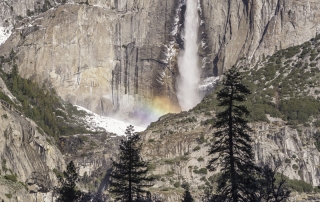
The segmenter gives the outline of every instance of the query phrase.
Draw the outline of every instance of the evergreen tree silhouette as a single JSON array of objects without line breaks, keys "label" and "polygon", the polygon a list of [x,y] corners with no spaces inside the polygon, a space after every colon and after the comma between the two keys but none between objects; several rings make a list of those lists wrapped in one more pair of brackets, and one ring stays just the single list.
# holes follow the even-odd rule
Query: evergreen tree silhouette
[{"label": "evergreen tree silhouette", "polygon": [[211,146],[208,153],[214,157],[208,162],[207,168],[212,171],[220,164],[222,173],[218,181],[217,194],[213,197],[214,201],[231,201],[235,202],[242,201],[247,201],[249,190],[253,188],[246,185],[253,184],[254,180],[253,175],[256,170],[253,162],[252,141],[249,135],[250,129],[245,118],[249,113],[246,107],[242,105],[250,91],[247,87],[242,84],[242,77],[236,68],[233,67],[224,74],[224,78],[222,84],[222,89],[217,94],[217,99],[222,110],[216,115],[217,120],[214,126],[217,130],[214,135],[216,141]]},{"label": "evergreen tree silhouette", "polygon": [[184,196],[182,202],[194,202],[194,200],[191,194],[190,193],[189,189],[185,189]]},{"label": "evergreen tree silhouette", "polygon": [[117,161],[112,159],[112,164],[113,170],[111,173],[111,183],[110,192],[115,195],[116,200],[121,201],[131,202],[136,201],[142,201],[146,192],[144,188],[152,186],[151,181],[153,181],[153,178],[147,177],[148,169],[148,163],[145,161],[143,161],[140,155],[141,150],[140,135],[134,132],[134,127],[131,125],[127,127],[125,134],[126,134],[127,140],[121,140],[121,144],[119,146],[120,152]]},{"label": "evergreen tree silhouette", "polygon": [[250,189],[248,195],[250,196],[248,201],[278,202],[285,201],[289,196],[291,192],[287,187],[286,181],[285,180],[283,174],[282,174],[277,179],[276,174],[279,167],[278,165],[274,170],[272,169],[267,165],[259,169],[258,175],[255,177],[256,181],[249,186],[253,189]]},{"label": "evergreen tree silhouette", "polygon": [[81,191],[77,190],[76,183],[77,181],[78,183],[78,177],[79,177],[74,164],[72,160],[67,166],[67,170],[65,172],[64,170],[64,175],[59,177],[59,181],[62,186],[60,188],[56,188],[56,192],[57,192],[59,196],[57,200],[57,202],[75,202],[79,200],[80,200],[82,194]]}]

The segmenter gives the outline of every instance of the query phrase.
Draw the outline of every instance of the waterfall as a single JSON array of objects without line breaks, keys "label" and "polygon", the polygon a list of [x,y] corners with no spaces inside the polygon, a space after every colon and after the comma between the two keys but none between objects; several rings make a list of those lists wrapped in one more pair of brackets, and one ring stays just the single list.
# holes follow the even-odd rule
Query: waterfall
[{"label": "waterfall", "polygon": [[184,29],[181,33],[181,37],[184,43],[184,50],[180,51],[178,59],[179,75],[176,85],[177,89],[177,95],[180,106],[182,110],[188,110],[192,108],[201,101],[201,96],[200,96],[198,88],[200,80],[200,70],[198,66],[198,37],[199,23],[198,8],[198,4],[197,0],[186,0],[186,11],[185,16]]}]

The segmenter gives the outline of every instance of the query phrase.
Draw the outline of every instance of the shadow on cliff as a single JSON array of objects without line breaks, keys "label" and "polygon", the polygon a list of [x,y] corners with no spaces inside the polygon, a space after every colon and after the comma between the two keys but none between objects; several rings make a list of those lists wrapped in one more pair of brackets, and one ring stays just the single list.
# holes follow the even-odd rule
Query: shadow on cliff
[{"label": "shadow on cliff", "polygon": [[113,168],[109,168],[106,173],[98,188],[97,192],[100,193],[104,192],[103,191],[108,189],[110,185],[110,177],[112,169]]}]

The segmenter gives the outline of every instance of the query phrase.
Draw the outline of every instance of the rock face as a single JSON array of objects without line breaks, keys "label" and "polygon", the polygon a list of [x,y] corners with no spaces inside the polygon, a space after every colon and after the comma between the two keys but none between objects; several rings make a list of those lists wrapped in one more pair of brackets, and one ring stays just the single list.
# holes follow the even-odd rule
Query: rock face
[{"label": "rock face", "polygon": [[[184,45],[179,35],[184,23],[185,1],[143,1],[126,0],[122,1],[111,0],[69,1],[65,4],[60,5],[61,1],[45,3],[32,0],[21,3],[14,1],[7,1],[0,11],[1,15],[0,24],[7,27],[14,26],[12,35],[6,43],[0,47],[1,56],[7,56],[12,49],[18,53],[17,62],[21,75],[38,81],[54,87],[62,98],[85,107],[98,113],[107,115],[116,114],[127,117],[137,116],[147,104],[151,108],[163,108],[166,101],[170,107],[166,107],[163,112],[179,110],[175,93],[175,79],[178,75],[177,66],[177,58],[179,51]],[[300,1],[291,0],[233,1],[199,0],[199,13],[201,20],[199,34],[199,53],[202,69],[202,78],[220,75],[224,68],[228,68],[237,62],[239,58],[247,58],[247,62],[255,63],[263,55],[270,55],[276,50],[301,43],[315,36],[319,28],[319,20],[320,16],[317,11],[320,6],[320,2],[315,0],[311,1],[304,0]],[[23,17],[27,16],[27,11],[30,16],[34,11],[35,17],[27,17],[19,21],[19,15]],[[45,11],[52,6],[57,7]]]},{"label": "rock face", "polygon": [[299,1],[293,0],[265,0],[257,1],[253,0],[243,1],[238,0],[236,1],[202,0],[201,4],[203,8],[203,15],[205,30],[205,35],[204,39],[208,41],[208,52],[212,53],[210,60],[213,60],[214,70],[214,74],[221,74],[224,68],[228,68],[233,65],[241,58],[245,58],[250,62],[254,64],[264,55],[271,55],[277,50],[283,49],[295,45],[297,45],[314,37],[320,32],[319,15],[320,2],[315,0],[311,1],[303,0]]},{"label": "rock face", "polygon": [[[6,194],[12,194],[13,197],[17,197],[18,201],[25,201],[27,202],[36,200],[39,201],[52,201],[52,196],[49,191],[56,185],[57,181],[55,174],[53,173],[53,169],[64,170],[65,166],[64,160],[61,153],[56,146],[51,143],[52,140],[41,131],[33,121],[25,117],[18,111],[2,100],[0,106],[0,144],[1,172],[2,176],[0,178],[0,198],[7,200]],[[22,182],[22,184],[3,178],[8,175],[16,176],[18,181]],[[28,192],[24,186],[28,188]]]},{"label": "rock face", "polygon": [[297,179],[305,181],[315,186],[319,185],[319,167],[318,169],[320,154],[314,144],[314,140],[313,136],[319,131],[313,128],[305,128],[298,130],[293,129],[278,122],[270,124],[263,123],[255,124],[252,127],[255,132],[255,141],[254,145],[256,162],[258,162],[263,165],[270,165],[275,166],[279,160],[284,168],[284,174],[292,179]]},{"label": "rock face", "polygon": [[115,138],[114,134],[101,133],[101,134],[82,135],[78,135],[65,137],[60,138],[60,144],[63,152],[66,159],[66,162],[73,161],[78,169],[78,173],[81,178],[79,185],[82,189],[88,191],[97,192],[103,191],[108,189],[109,183],[109,177],[111,165],[111,158],[115,158],[118,152],[120,141],[125,137],[117,136]]},{"label": "rock face", "polygon": [[[207,180],[211,181],[216,172],[210,172],[205,169],[209,159],[207,154],[214,130],[210,129],[210,125],[205,124],[213,117],[194,111],[173,115],[167,115],[163,117],[157,122],[151,125],[143,134],[144,139],[143,154],[144,158],[148,159],[154,167],[153,174],[157,180],[152,190],[164,198],[164,201],[177,201],[177,195],[182,196],[184,190],[176,184],[189,183],[191,192],[196,201],[202,201]],[[256,165],[269,165],[274,168],[276,165],[280,165],[279,172],[282,172],[291,179],[296,179],[305,181],[315,186],[319,185],[319,164],[320,152],[315,148],[313,135],[318,132],[316,129],[306,128],[292,129],[280,121],[270,119],[270,123],[252,123],[253,134],[252,134]]]},{"label": "rock face", "polygon": [[[54,87],[62,98],[100,113],[109,114],[119,112],[134,113],[135,107],[142,107],[146,102],[162,96],[168,97],[174,100],[174,70],[167,69],[167,64],[163,61],[166,57],[164,53],[169,40],[171,21],[174,17],[176,4],[172,1],[136,2],[129,1],[125,4],[121,2],[111,9],[95,6],[67,4],[51,10],[29,19],[24,19],[15,25],[15,32],[2,48],[0,52],[5,54],[13,48],[17,52],[20,74],[25,77],[35,79],[40,83],[44,82]],[[160,20],[160,23],[153,23]]]}]

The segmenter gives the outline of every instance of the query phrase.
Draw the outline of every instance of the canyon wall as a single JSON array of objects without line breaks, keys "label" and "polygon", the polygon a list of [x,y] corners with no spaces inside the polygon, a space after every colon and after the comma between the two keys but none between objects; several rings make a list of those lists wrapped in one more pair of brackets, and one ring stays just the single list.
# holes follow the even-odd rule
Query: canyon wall
[{"label": "canyon wall", "polygon": [[[65,170],[65,162],[60,151],[54,144],[54,139],[48,136],[31,120],[27,118],[16,109],[6,102],[1,100],[0,105],[0,158],[1,162],[0,175],[0,199],[7,201],[10,195],[17,201],[25,202],[38,201],[43,202],[48,201],[52,201],[52,190],[54,186],[57,186],[57,179],[54,170]],[[4,92],[8,91],[0,78],[0,90]]]},{"label": "canyon wall", "polygon": [[233,65],[240,59],[245,59],[249,63],[254,64],[264,56],[271,55],[277,50],[300,44],[314,37],[320,33],[319,15],[320,2],[316,0],[261,0],[257,1],[253,0],[238,0],[234,1],[228,0],[224,1],[214,0],[201,0],[203,18],[205,29],[203,39],[208,42],[208,52],[211,53],[209,61],[213,61],[214,73],[220,75],[224,68],[229,68]]},{"label": "canyon wall", "polygon": [[[178,111],[176,94],[177,58],[179,51],[184,46],[180,36],[180,31],[184,25],[185,1],[130,0],[120,1],[113,0],[69,1],[62,5],[61,1],[47,3],[29,0],[22,3],[11,1],[7,1],[0,11],[2,17],[0,24],[7,29],[11,30],[7,35],[12,32],[11,37],[0,48],[0,55],[6,58],[12,49],[17,53],[19,72],[23,76],[55,88],[60,96],[64,99],[85,107],[101,114],[108,115],[118,114],[123,117],[133,117],[149,104],[153,108],[162,108],[164,100],[172,106],[164,111]],[[223,70],[233,65],[240,59],[244,60],[248,63],[254,64],[264,56],[270,55],[279,49],[302,43],[315,36],[319,31],[319,15],[320,2],[315,0],[267,0],[257,1],[249,0],[225,1],[199,0],[199,14],[201,19],[199,33],[199,61],[202,71],[201,79],[222,74]],[[9,71],[10,65],[3,65]]]}]

